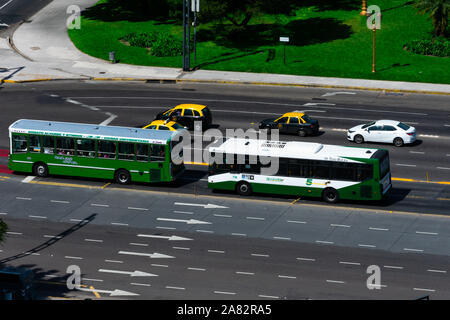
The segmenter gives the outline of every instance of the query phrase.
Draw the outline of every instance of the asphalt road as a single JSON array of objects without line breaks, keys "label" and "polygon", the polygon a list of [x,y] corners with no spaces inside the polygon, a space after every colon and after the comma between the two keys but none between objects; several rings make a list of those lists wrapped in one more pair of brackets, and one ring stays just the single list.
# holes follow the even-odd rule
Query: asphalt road
[{"label": "asphalt road", "polygon": [[[65,292],[65,270],[70,263],[80,265],[86,286],[101,290],[123,290],[139,294],[133,298],[194,299],[261,299],[272,298],[305,299],[376,298],[411,299],[430,293],[433,298],[448,298],[447,274],[450,237],[449,213],[450,189],[448,184],[395,181],[391,200],[385,203],[344,203],[331,207],[317,200],[258,195],[246,198],[227,193],[213,193],[206,186],[206,166],[190,166],[180,181],[172,185],[133,184],[124,188],[101,180],[64,177],[35,178],[27,184],[21,181],[27,176],[6,174],[7,158],[0,153],[0,214],[10,226],[10,234],[0,253],[3,263],[35,267],[47,287],[55,283],[50,292],[61,296],[86,297],[92,292]],[[55,82],[1,86],[0,149],[8,149],[7,128],[13,121],[22,118],[98,123],[111,119],[111,125],[140,126],[151,121],[156,113],[179,103],[205,103],[212,110],[215,126],[221,130],[229,128],[256,128],[259,120],[294,110],[305,110],[320,121],[323,132],[316,137],[281,136],[281,140],[299,140],[354,146],[346,140],[344,129],[374,119],[397,119],[416,126],[420,140],[416,145],[399,148],[375,144],[363,144],[372,147],[384,147],[390,151],[392,175],[397,178],[425,180],[450,181],[450,143],[448,97],[321,89],[203,85],[169,85],[133,83]],[[380,290],[368,290],[365,284],[367,265],[380,265],[384,287]],[[158,275],[132,279],[124,273],[104,272],[99,269],[121,271],[141,271]],[[159,237],[138,237],[139,234],[167,237],[174,235],[193,239],[172,241]],[[7,259],[38,246],[29,256]],[[176,258],[149,258],[153,252]],[[76,226],[92,214],[93,220],[81,227]],[[220,207],[201,207],[209,203]]]},{"label": "asphalt road", "polygon": [[26,21],[30,17],[46,5],[52,1],[50,0],[0,0],[0,36],[6,36],[11,34],[11,30],[15,28],[19,24]]}]

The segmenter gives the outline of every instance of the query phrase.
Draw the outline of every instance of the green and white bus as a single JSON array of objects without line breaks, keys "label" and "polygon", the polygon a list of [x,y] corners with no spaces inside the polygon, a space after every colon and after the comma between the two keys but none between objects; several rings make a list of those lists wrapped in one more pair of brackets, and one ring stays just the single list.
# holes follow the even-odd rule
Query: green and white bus
[{"label": "green and white bus", "polygon": [[[392,187],[388,151],[383,149],[373,149],[327,145],[316,143],[271,141],[230,138],[218,147],[209,147],[209,153],[210,161],[208,183],[209,188],[235,191],[242,195],[250,195],[252,192],[314,197],[322,197],[326,202],[334,203],[341,199],[364,200],[380,200],[386,196]],[[261,168],[271,166],[265,163],[262,157],[278,160],[278,169],[274,175],[261,175]],[[258,161],[249,161],[251,156]],[[239,165],[239,158],[244,159]]]},{"label": "green and white bus", "polygon": [[181,153],[176,165],[171,158],[171,151],[180,139],[173,139],[179,132],[151,130],[113,126],[105,126],[88,124],[21,119],[13,123],[9,128],[10,149],[9,162],[9,170],[21,172],[31,172],[37,176],[44,177],[51,174],[107,179],[112,179],[121,184],[127,184],[132,181],[139,182],[166,182],[174,180],[185,171]]}]

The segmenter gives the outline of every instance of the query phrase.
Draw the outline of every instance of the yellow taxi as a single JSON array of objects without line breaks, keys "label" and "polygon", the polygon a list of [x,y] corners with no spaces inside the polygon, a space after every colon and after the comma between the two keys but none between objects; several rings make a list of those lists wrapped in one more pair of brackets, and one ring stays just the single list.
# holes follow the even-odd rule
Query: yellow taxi
[{"label": "yellow taxi", "polygon": [[193,130],[196,122],[201,122],[204,129],[206,129],[211,125],[212,121],[212,116],[210,111],[208,107],[204,105],[194,104],[180,104],[173,108],[167,110],[160,113],[156,116],[156,120],[165,120],[169,119],[178,123],[192,130]]},{"label": "yellow taxi", "polygon": [[143,127],[143,129],[150,129],[159,130],[174,131],[181,130],[186,128],[177,123],[173,121],[167,120],[154,120],[149,124]]},{"label": "yellow taxi", "polygon": [[284,113],[281,117],[266,119],[260,122],[259,127],[261,129],[279,129],[280,133],[292,134],[296,134],[302,137],[309,135],[317,134],[319,130],[319,123],[316,119],[311,119],[308,115],[302,112],[298,111]]}]

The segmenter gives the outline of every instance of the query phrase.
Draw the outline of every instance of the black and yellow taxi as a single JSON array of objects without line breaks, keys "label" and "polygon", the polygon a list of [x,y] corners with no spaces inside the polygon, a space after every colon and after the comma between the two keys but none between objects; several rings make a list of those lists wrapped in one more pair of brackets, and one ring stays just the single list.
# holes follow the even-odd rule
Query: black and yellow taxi
[{"label": "black and yellow taxi", "polygon": [[195,122],[201,122],[203,130],[208,128],[212,122],[212,116],[210,111],[208,107],[204,105],[194,104],[180,104],[173,108],[167,110],[158,114],[155,120],[170,120],[178,123],[186,127],[191,130],[194,130]]},{"label": "black and yellow taxi", "polygon": [[287,134],[295,134],[299,136],[304,137],[308,135],[313,135],[318,133],[319,129],[319,124],[318,120],[312,119],[306,114],[302,112],[295,111],[293,112],[286,113],[281,116],[277,118],[273,118],[264,120],[260,122],[259,127],[261,129],[278,129],[280,133]]},{"label": "black and yellow taxi", "polygon": [[143,127],[143,129],[150,129],[159,130],[174,131],[183,130],[187,128],[175,122],[168,119],[166,120],[155,120],[153,121],[149,124]]}]

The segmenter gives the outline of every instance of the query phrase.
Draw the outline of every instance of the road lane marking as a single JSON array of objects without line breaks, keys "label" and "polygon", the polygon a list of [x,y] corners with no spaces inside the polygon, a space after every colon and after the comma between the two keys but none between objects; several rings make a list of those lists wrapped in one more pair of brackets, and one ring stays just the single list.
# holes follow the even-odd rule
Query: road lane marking
[{"label": "road lane marking", "polygon": [[394,164],[398,166],[413,167],[417,167],[417,165],[403,164]]},{"label": "road lane marking", "polygon": [[85,240],[84,238],[84,241],[91,242],[95,242],[102,243],[103,241],[104,240],[90,239],[86,238]]},{"label": "road lane marking", "polygon": [[438,233],[432,232],[417,231],[416,232],[417,234],[432,235],[438,235]]},{"label": "road lane marking", "polygon": [[115,260],[110,260],[106,259],[103,261],[111,263],[123,263],[123,261]]},{"label": "road lane marking", "polygon": [[226,252],[222,250],[207,250],[207,252],[214,253],[221,253],[222,254]]},{"label": "road lane marking", "polygon": [[9,0],[9,1],[5,3],[5,4],[0,7],[0,11],[1,10],[13,1],[14,0]]},{"label": "road lane marking", "polygon": [[32,215],[27,216],[31,218],[42,219],[47,219],[47,217],[45,216],[40,216]]},{"label": "road lane marking", "polygon": [[315,262],[316,260],[317,259],[309,258],[305,258],[299,257],[295,259],[302,261],[306,261]]},{"label": "road lane marking", "polygon": [[173,230],[177,230],[176,229],[175,227],[168,227],[156,226],[157,229]]},{"label": "road lane marking", "polygon": [[236,274],[245,275],[255,275],[255,273],[249,272],[236,271]]},{"label": "road lane marking", "polygon": [[69,201],[57,200],[50,200],[50,202],[55,203],[69,204],[70,202]]},{"label": "road lane marking", "polygon": [[437,169],[444,170],[450,170],[450,167],[437,167]]},{"label": "road lane marking", "polygon": [[258,297],[262,298],[275,299],[279,299],[279,298],[278,296],[264,295],[258,295]]},{"label": "road lane marking", "polygon": [[169,266],[168,265],[156,264],[151,264],[151,266],[158,267],[163,267],[168,268]]},{"label": "road lane marking", "polygon": [[253,220],[259,220],[264,221],[265,219],[266,218],[256,217],[246,217],[246,219]]},{"label": "road lane marking", "polygon": [[129,210],[134,210],[143,211],[147,211],[150,210],[146,208],[132,207],[128,207]]},{"label": "road lane marking", "polygon": [[179,222],[189,224],[211,224],[211,222],[203,221],[198,220],[194,219],[185,220],[181,219],[176,219],[162,218],[158,217],[156,220],[160,221],[175,222]]},{"label": "road lane marking", "polygon": [[7,234],[12,235],[23,235],[23,233],[15,232],[8,232],[10,231],[6,232]]},{"label": "road lane marking", "polygon": [[194,271],[205,271],[207,270],[203,268],[199,268],[189,267],[186,269]]},{"label": "road lane marking", "polygon": [[231,235],[236,236],[242,236],[246,237],[247,235],[248,234],[238,233],[231,233]]},{"label": "road lane marking", "polygon": [[112,121],[118,117],[117,115],[109,113],[108,111],[106,114],[107,115],[110,117],[108,118],[99,124],[101,126],[108,126]]},{"label": "road lane marking", "polygon": [[81,257],[69,256],[65,256],[66,259],[72,259],[79,260],[83,260],[83,258]]},{"label": "road lane marking", "polygon": [[326,280],[326,282],[330,283],[345,284],[345,282],[344,281],[334,280]]},{"label": "road lane marking", "polygon": [[129,225],[125,223],[121,223],[111,222],[112,225],[123,226],[129,226]]},{"label": "road lane marking", "polygon": [[385,228],[379,228],[373,227],[369,227],[369,230],[382,231],[389,231],[389,229]]},{"label": "road lane marking", "polygon": [[109,207],[109,205],[107,204],[100,204],[92,203],[89,205],[99,207]]},{"label": "road lane marking", "polygon": [[425,251],[421,249],[408,248],[403,248],[404,251],[420,252],[421,252]]},{"label": "road lane marking", "polygon": [[233,215],[219,214],[213,214],[213,216],[220,217],[231,218],[232,216]]},{"label": "road lane marking", "polygon": [[294,276],[282,275],[278,275],[278,278],[291,279],[295,279],[298,277]]},{"label": "road lane marking", "polygon": [[405,268],[401,266],[394,266],[386,265],[382,267],[385,267],[383,268],[393,269],[397,269],[401,270]]},{"label": "road lane marking", "polygon": [[176,210],[172,212],[176,213],[185,214],[191,214],[189,215],[194,214],[194,212],[180,211],[176,211]]},{"label": "road lane marking", "polygon": [[190,250],[190,248],[186,247],[172,247],[173,249],[182,250]]},{"label": "road lane marking", "polygon": [[35,178],[37,177],[35,176],[28,176],[21,181],[23,183],[28,183],[34,179]]},{"label": "road lane marking", "polygon": [[99,269],[98,272],[107,273],[120,274],[127,275],[133,277],[146,277],[151,276],[153,277],[158,276],[158,275],[141,271],[137,270],[133,271],[112,270],[108,269]]},{"label": "road lane marking", "polygon": [[168,255],[157,253],[145,253],[137,252],[123,251],[119,251],[118,254],[131,255],[139,256],[143,256],[151,258],[175,258],[175,257]]},{"label": "road lane marking", "polygon": [[33,200],[31,198],[17,197],[15,198],[18,200],[24,200],[28,201]]},{"label": "road lane marking", "polygon": [[269,257],[269,255],[267,254],[262,254],[252,253],[251,256],[260,257]]},{"label": "road lane marking", "polygon": [[434,292],[436,291],[433,289],[419,288],[413,288],[413,290],[418,291]]},{"label": "road lane marking", "polygon": [[417,154],[425,154],[425,152],[413,151],[409,151],[410,153]]},{"label": "road lane marking", "polygon": [[317,243],[326,244],[334,244],[334,242],[326,241],[318,240],[314,241]]},{"label": "road lane marking", "polygon": [[208,230],[197,229],[196,232],[206,233],[210,233],[210,234],[214,233],[214,231]]},{"label": "road lane marking", "polygon": [[373,245],[363,244],[358,244],[358,246],[363,247],[374,248],[377,246]]},{"label": "road lane marking", "polygon": [[8,214],[4,212],[0,212],[0,215],[6,215]]},{"label": "road lane marking", "polygon": [[273,239],[282,240],[291,240],[291,238],[287,237],[274,236]]},{"label": "road lane marking", "polygon": [[129,243],[130,245],[139,246],[146,246],[144,247],[150,246],[148,244],[140,243]]},{"label": "road lane marking", "polygon": [[148,287],[152,286],[150,284],[138,283],[130,283],[130,285],[140,286],[144,286]]},{"label": "road lane marking", "polygon": [[348,225],[334,224],[330,224],[330,226],[336,227],[340,227],[349,228],[352,227]]},{"label": "road lane marking", "polygon": [[103,282],[103,280],[99,279],[86,278],[82,278],[83,281],[87,281],[98,282]]},{"label": "road lane marking", "polygon": [[48,235],[44,235],[45,238],[53,238],[60,239],[63,237],[61,236]]},{"label": "road lane marking", "polygon": [[190,238],[181,237],[173,235],[171,236],[152,235],[144,234],[138,234],[137,237],[151,238],[162,239],[172,241],[179,241],[194,240]]},{"label": "road lane marking", "polygon": [[354,262],[341,261],[338,263],[348,265],[356,265],[360,266],[361,264],[362,263]]},{"label": "road lane marking", "polygon": [[232,292],[218,291],[214,291],[215,294],[219,294],[230,295],[236,295],[236,293]]},{"label": "road lane marking", "polygon": [[443,270],[428,269],[427,271],[429,272],[440,273],[447,273],[447,271]]},{"label": "road lane marking", "polygon": [[288,223],[304,224],[308,223],[304,221],[291,220],[287,220]]},{"label": "road lane marking", "polygon": [[185,288],[183,287],[167,286],[166,285],[166,289],[182,290],[185,290]]}]

